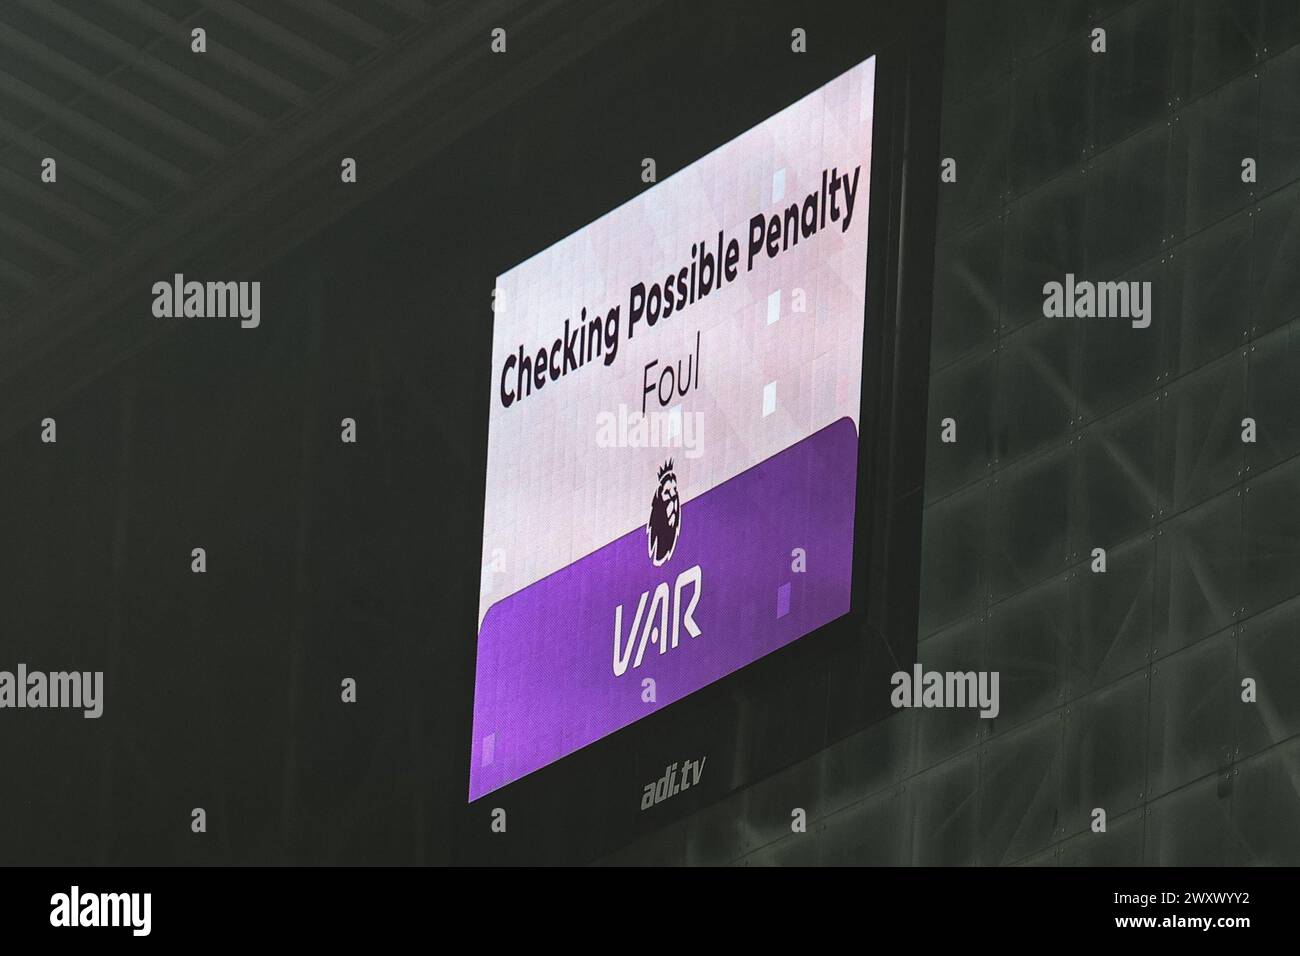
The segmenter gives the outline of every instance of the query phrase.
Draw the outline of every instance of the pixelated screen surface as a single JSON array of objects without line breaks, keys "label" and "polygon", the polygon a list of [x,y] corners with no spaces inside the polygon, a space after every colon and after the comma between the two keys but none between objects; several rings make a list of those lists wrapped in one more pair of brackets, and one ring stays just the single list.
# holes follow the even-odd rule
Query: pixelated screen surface
[{"label": "pixelated screen surface", "polygon": [[496,284],[485,508],[469,795],[472,801],[648,715],[810,632],[849,611],[864,322],[875,67],[874,56],[606,215],[500,276]]}]

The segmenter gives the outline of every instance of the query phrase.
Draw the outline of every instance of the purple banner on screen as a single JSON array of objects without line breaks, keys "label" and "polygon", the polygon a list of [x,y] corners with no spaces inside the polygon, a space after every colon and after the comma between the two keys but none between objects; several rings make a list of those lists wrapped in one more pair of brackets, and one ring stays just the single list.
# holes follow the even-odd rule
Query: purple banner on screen
[{"label": "purple banner on screen", "polygon": [[[477,799],[696,691],[846,613],[850,606],[857,435],[852,419],[843,418],[693,500],[682,502],[676,545],[666,563],[655,567],[648,552],[646,528],[640,527],[574,563],[496,603],[488,610],[479,633],[469,799]],[[644,678],[654,679],[656,701],[642,700]]]}]

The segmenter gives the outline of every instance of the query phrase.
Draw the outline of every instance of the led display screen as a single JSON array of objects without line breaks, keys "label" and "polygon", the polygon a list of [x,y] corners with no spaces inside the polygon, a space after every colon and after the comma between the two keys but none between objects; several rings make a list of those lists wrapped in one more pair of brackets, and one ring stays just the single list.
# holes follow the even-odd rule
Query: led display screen
[{"label": "led display screen", "polygon": [[875,61],[873,57],[498,278],[495,296],[485,510],[469,792],[472,801],[663,708],[849,612],[866,287]]}]

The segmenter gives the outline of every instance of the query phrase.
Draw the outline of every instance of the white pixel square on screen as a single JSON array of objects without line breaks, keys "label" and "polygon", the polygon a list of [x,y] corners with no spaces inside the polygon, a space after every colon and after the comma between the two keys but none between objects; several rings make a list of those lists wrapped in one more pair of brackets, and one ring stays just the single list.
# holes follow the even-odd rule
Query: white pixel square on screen
[{"label": "white pixel square on screen", "polygon": [[774,381],[765,385],[763,393],[763,418],[773,414],[776,408],[776,382]]},{"label": "white pixel square on screen", "polygon": [[773,175],[772,186],[772,203],[778,203],[783,199],[785,191],[785,168],[777,170]]},{"label": "white pixel square on screen", "polygon": [[780,319],[781,299],[781,291],[778,289],[769,294],[767,301],[767,324],[771,325]]}]

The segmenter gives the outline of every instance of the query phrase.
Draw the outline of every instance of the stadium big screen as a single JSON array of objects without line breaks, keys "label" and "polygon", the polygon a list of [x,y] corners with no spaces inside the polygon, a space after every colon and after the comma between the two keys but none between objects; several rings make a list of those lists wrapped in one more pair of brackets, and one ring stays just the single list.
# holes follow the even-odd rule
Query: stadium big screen
[{"label": "stadium big screen", "polygon": [[486,489],[468,797],[471,802],[677,702],[850,611],[864,342],[876,59],[872,57],[498,278],[495,293]]}]

